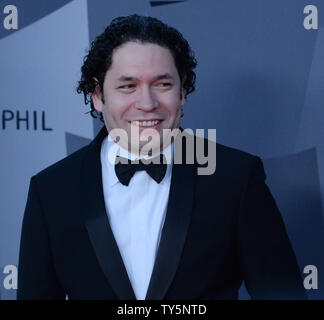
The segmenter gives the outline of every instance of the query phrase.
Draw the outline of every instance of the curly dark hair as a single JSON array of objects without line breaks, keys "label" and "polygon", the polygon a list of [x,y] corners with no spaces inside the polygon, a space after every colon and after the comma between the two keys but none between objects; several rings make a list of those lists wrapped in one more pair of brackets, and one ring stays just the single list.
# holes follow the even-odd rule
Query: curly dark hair
[{"label": "curly dark hair", "polygon": [[[196,75],[193,71],[197,64],[194,54],[188,43],[184,38],[181,33],[174,28],[167,25],[155,18],[135,14],[113,19],[104,32],[100,35],[92,42],[91,47],[84,59],[83,65],[81,69],[82,74],[77,89],[77,93],[83,93],[85,104],[90,103],[91,107],[90,115],[96,119],[96,112],[92,100],[92,94],[98,84],[103,94],[103,85],[106,73],[111,65],[113,50],[125,43],[131,41],[138,41],[144,43],[152,43],[157,44],[169,49],[172,55],[183,86],[186,92],[186,96],[195,90],[195,83]],[[100,112],[100,121],[104,119]]]}]

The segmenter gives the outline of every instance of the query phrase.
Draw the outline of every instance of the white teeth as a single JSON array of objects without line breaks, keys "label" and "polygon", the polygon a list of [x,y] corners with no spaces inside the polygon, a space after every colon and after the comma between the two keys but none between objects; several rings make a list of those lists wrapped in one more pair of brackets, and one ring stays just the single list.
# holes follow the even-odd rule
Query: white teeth
[{"label": "white teeth", "polygon": [[147,127],[156,125],[157,124],[161,121],[159,120],[156,120],[152,121],[132,121],[132,124],[139,126],[147,126]]}]

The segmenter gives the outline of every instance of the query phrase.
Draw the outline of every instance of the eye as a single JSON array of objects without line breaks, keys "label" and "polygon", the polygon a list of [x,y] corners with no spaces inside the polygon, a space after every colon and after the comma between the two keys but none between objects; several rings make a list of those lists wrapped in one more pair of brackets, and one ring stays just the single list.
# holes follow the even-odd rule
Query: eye
[{"label": "eye", "polygon": [[161,82],[163,83],[158,83],[157,86],[159,87],[168,88],[166,87],[171,87],[172,85],[172,83],[166,82]]},{"label": "eye", "polygon": [[127,84],[125,85],[120,86],[117,88],[122,89],[127,89],[125,90],[130,89],[131,89],[135,87],[135,85],[133,84]]}]

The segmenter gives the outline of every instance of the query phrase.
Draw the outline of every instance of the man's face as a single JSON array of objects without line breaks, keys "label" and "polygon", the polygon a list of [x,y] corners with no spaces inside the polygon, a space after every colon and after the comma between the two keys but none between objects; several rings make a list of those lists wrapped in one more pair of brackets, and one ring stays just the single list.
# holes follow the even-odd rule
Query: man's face
[{"label": "man's face", "polygon": [[[169,50],[156,44],[132,42],[128,42],[114,50],[112,58],[112,63],[105,76],[103,87],[104,99],[104,103],[98,86],[93,95],[93,102],[96,110],[103,113],[104,120],[108,131],[116,128],[123,129],[127,132],[129,141],[136,137],[131,137],[131,130],[138,130],[142,136],[149,135],[150,129],[156,129],[162,138],[162,130],[178,128],[180,124],[181,112],[181,108],[185,102],[185,92],[181,84],[180,77],[176,68],[173,56]],[[140,148],[148,142],[140,142]],[[129,149],[132,142],[128,142]]]}]

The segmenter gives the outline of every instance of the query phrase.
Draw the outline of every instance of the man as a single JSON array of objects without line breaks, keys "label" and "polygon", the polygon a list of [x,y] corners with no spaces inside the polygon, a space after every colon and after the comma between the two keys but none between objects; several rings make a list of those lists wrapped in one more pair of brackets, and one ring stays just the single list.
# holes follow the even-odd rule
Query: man
[{"label": "man", "polygon": [[[197,159],[193,163],[173,161],[179,152],[176,146],[177,136],[166,144],[163,134],[166,130],[179,128],[182,111],[187,95],[194,90],[196,61],[187,42],[179,32],[154,18],[133,15],[115,19],[92,45],[83,65],[78,91],[84,93],[86,103],[91,102],[92,114],[98,111],[105,125],[94,140],[87,146],[32,177],[23,223],[18,274],[18,299],[63,299],[67,296],[71,299],[236,299],[243,279],[252,299],[306,299],[298,267],[281,216],[265,183],[265,176],[261,160],[255,156],[217,144],[217,171],[199,176]],[[144,161],[156,159],[159,152],[168,162],[146,165]],[[142,151],[157,131],[158,135],[150,151],[143,155]],[[183,155],[190,148],[181,142]],[[122,130],[118,138],[113,133],[117,130]],[[199,149],[196,141],[193,152]]]}]

